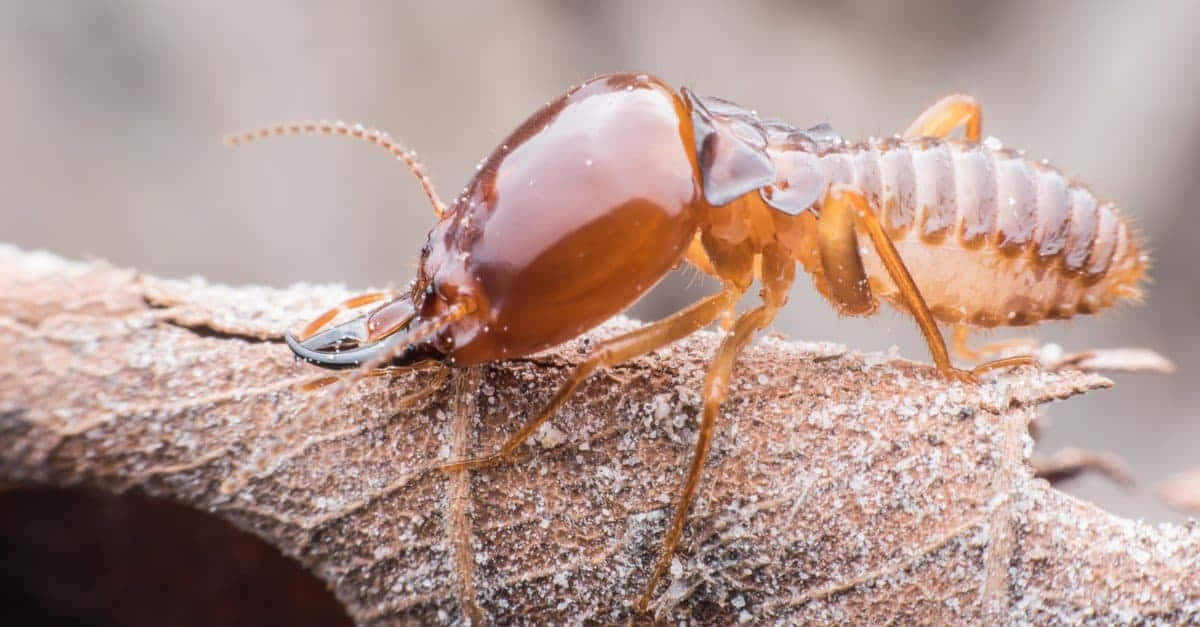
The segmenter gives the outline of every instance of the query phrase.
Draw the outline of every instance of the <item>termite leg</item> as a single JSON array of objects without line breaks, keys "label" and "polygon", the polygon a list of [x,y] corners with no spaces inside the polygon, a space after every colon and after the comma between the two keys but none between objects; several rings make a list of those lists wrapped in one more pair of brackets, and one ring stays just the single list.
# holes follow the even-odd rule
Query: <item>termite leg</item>
[{"label": "termite leg", "polygon": [[[417,391],[406,394],[395,401],[392,407],[394,411],[414,404],[430,396],[439,390],[448,377],[450,368],[446,365],[435,362],[426,361],[408,366],[388,366],[363,373],[363,378],[371,378],[387,376],[397,376],[403,373],[415,371],[426,370],[432,367],[437,367],[437,372],[431,380],[429,384]],[[322,377],[304,384],[301,389],[308,392],[324,388],[340,381],[350,374],[341,374]]]},{"label": "termite leg", "polygon": [[[433,381],[439,384],[445,380],[449,373],[449,366],[436,361],[428,360],[408,365],[389,365],[362,372],[362,378],[373,378],[395,376],[411,372],[419,372],[432,369],[438,370],[438,374],[434,376]],[[358,371],[352,369],[339,373],[317,378],[303,385],[303,390],[310,391],[326,387]]]},{"label": "termite leg", "polygon": [[[854,230],[856,222],[863,226],[871,239],[875,249],[923,334],[938,370],[946,377],[964,380],[974,379],[969,372],[953,368],[943,339],[928,307],[890,239],[876,217],[868,199],[860,192],[842,187],[830,189],[823,201],[819,220],[822,260],[835,295],[845,307],[844,301],[871,300],[869,289],[858,251]],[[837,290],[837,280],[844,275],[847,289]],[[844,268],[856,269],[846,274]],[[836,238],[833,246],[828,243]]]},{"label": "termite leg", "polygon": [[968,337],[969,329],[964,325],[960,324],[954,326],[952,336],[952,341],[951,345],[954,352],[958,357],[965,360],[974,362],[980,360],[983,356],[982,348],[979,350],[972,349],[969,344]]},{"label": "termite leg", "polygon": [[902,134],[906,137],[929,137],[944,138],[960,125],[965,124],[964,137],[967,141],[978,142],[981,136],[982,116],[980,103],[973,97],[963,94],[952,94],[943,98],[920,114]]},{"label": "termite leg", "polygon": [[714,276],[718,276],[718,273],[704,248],[699,233],[693,239],[686,250],[685,255],[685,259],[707,275]]},{"label": "termite leg", "polygon": [[352,297],[325,312],[308,324],[298,337],[302,341],[310,338],[320,331],[332,320],[342,312],[362,307],[382,300],[394,298],[394,294],[390,292],[374,292]]},{"label": "termite leg", "polygon": [[[840,186],[829,191],[822,203],[819,223],[828,220],[842,228],[853,228],[855,222],[862,226],[869,236],[876,251],[910,312],[914,317],[925,339],[937,368],[944,377],[966,381],[976,381],[979,374],[997,368],[1036,363],[1032,356],[1008,358],[982,364],[969,372],[952,366],[944,340],[929,308],[894,245],[876,216],[869,200],[860,192]],[[842,246],[845,237],[839,237],[835,251],[843,257],[836,260],[826,259],[825,241],[821,242],[822,261],[827,273],[837,273],[842,267],[861,266],[856,246]],[[864,282],[858,282],[860,290],[870,290]],[[829,235],[823,228],[819,233],[823,240]],[[847,215],[853,216],[853,221],[845,219]],[[849,238],[855,237],[851,231]]]},{"label": "termite leg", "polygon": [[503,463],[569,399],[580,384],[591,374],[598,369],[618,364],[679,340],[707,326],[723,312],[735,304],[740,294],[733,290],[726,290],[710,296],[668,317],[633,331],[599,343],[590,353],[587,359],[578,365],[549,402],[540,412],[530,419],[493,454],[438,464],[434,469],[449,472],[494,466]]},{"label": "termite leg", "polygon": [[1031,353],[1037,349],[1037,344],[1032,338],[1017,338],[987,343],[977,349],[972,349],[968,342],[969,328],[963,324],[954,325],[952,334],[951,347],[956,356],[968,361],[977,362],[987,356],[996,354],[1015,349],[1023,349]]},{"label": "termite leg", "polygon": [[[959,324],[955,326],[952,335],[952,345],[955,353],[959,356],[970,361],[978,361],[986,356],[996,354],[1014,348],[1023,347],[1031,351],[1036,350],[1036,343],[1027,338],[1020,338],[989,343],[976,350],[970,348],[967,342],[967,326]],[[971,374],[977,376],[982,373],[991,370],[1024,365],[1035,365],[1039,363],[1035,355],[1030,354],[999,359],[984,363],[971,370]]]},{"label": "termite leg", "polygon": [[[721,276],[715,268],[708,254],[704,248],[700,235],[696,234],[685,253],[685,259],[702,272],[711,276]],[[723,330],[728,331],[735,319],[735,310],[731,307],[723,312],[719,318],[719,324]]]},{"label": "termite leg", "polygon": [[986,362],[971,369],[970,374],[973,378],[977,378],[981,374],[993,370],[1002,369],[1026,365],[1035,366],[1039,365],[1037,358],[1032,355],[1020,355]]},{"label": "termite leg", "polygon": [[708,371],[702,391],[704,406],[695,450],[677,502],[675,512],[663,542],[651,576],[634,609],[640,613],[647,610],[657,584],[665,574],[678,546],[690,507],[693,501],[711,445],[715,423],[720,408],[727,396],[732,369],[738,357],[755,332],[770,325],[777,311],[786,301],[787,293],[794,276],[794,263],[778,249],[768,249],[758,260],[763,287],[762,297],[765,304],[740,316],[734,323],[720,346]]}]

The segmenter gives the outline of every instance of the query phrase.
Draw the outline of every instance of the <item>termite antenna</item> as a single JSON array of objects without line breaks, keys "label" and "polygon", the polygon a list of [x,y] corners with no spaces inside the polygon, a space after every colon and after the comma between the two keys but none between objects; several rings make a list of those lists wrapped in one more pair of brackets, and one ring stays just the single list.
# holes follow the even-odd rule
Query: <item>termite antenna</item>
[{"label": "termite antenna", "polygon": [[406,165],[418,180],[422,189],[431,202],[437,217],[441,219],[447,212],[446,206],[439,197],[431,179],[413,152],[383,131],[358,124],[348,125],[341,121],[331,122],[324,121],[316,122],[288,122],[228,135],[223,138],[223,143],[230,147],[234,147],[275,136],[294,135],[339,135],[361,140],[380,146],[389,152]]}]

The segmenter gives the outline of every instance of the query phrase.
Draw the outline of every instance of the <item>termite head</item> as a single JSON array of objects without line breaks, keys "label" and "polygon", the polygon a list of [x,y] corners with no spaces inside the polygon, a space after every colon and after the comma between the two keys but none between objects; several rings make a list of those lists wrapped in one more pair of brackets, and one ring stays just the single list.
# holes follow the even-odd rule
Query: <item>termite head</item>
[{"label": "termite head", "polygon": [[346,346],[330,345],[328,340],[291,342],[298,354],[321,365],[386,360],[395,355],[401,363],[424,356],[460,366],[528,355],[577,336],[628,307],[677,265],[696,233],[699,213],[707,207],[700,188],[690,115],[682,97],[659,79],[645,74],[626,73],[595,77],[536,111],[480,163],[475,174],[452,204],[441,211],[422,251],[416,279],[408,294],[376,311],[359,325],[345,328]]},{"label": "termite head", "polygon": [[[454,350],[482,326],[480,322],[479,292],[473,289],[471,280],[448,280],[440,270],[448,266],[444,255],[431,254],[432,245],[427,244],[422,251],[417,275],[406,290],[388,302],[357,318],[301,339],[287,333],[286,341],[296,355],[314,364],[330,368],[347,368],[370,364],[406,365],[426,360],[455,362]],[[450,217],[443,216],[430,234],[431,239],[446,228]]]},{"label": "termite head", "polygon": [[684,87],[681,92],[691,112],[700,175],[706,200],[713,206],[722,206],[747,193],[757,190],[766,204],[788,215],[798,215],[811,208],[826,190],[828,182],[821,170],[818,155],[845,142],[826,123],[802,130],[775,120],[762,120],[753,112],[723,99],[698,96]]}]

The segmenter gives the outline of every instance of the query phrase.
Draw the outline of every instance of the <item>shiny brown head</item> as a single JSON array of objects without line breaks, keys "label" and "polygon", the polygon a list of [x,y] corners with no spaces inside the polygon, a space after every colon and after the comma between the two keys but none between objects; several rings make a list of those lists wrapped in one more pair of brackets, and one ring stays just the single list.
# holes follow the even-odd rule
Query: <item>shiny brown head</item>
[{"label": "shiny brown head", "polygon": [[380,307],[364,320],[332,329],[307,340],[288,339],[299,356],[326,366],[351,366],[391,353],[402,363],[431,356],[461,365],[530,354],[576,336],[625,309],[679,263],[697,229],[696,214],[705,203],[698,174],[692,120],[687,103],[660,80],[644,74],[612,74],[585,82],[542,108],[514,131],[491,155],[431,231],[421,253],[418,275],[409,292]]}]

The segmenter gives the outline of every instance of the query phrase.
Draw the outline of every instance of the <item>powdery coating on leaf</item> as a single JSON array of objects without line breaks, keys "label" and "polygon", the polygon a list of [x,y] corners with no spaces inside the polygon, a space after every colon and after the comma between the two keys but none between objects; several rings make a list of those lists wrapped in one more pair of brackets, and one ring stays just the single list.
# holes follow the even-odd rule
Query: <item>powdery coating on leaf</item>
[{"label": "powdery coating on leaf", "polygon": [[[622,318],[544,355],[457,372],[433,396],[405,408],[396,400],[428,384],[435,373],[422,371],[368,379],[319,416],[305,411],[313,397],[298,386],[326,373],[297,362],[275,337],[348,295],[337,288],[272,290],[162,281],[98,264],[79,264],[0,247],[0,474],[0,481],[93,485],[116,490],[132,487],[210,511],[257,533],[327,582],[359,622],[622,622],[649,574],[695,434],[701,380],[720,336],[708,332],[592,377],[543,434],[511,464],[452,479],[418,469],[463,450],[490,451],[544,402],[591,343],[636,325]],[[943,381],[927,366],[824,344],[789,343],[771,335],[757,342],[740,362],[683,544],[653,607],[661,619],[702,622],[1053,622],[1194,621],[1200,608],[1200,529],[1125,521],[1055,491],[1029,474],[1027,425],[1038,403],[1109,385],[1098,375],[1023,370],[991,376],[978,387]]]}]

